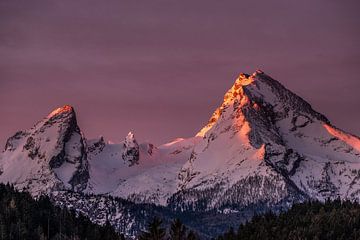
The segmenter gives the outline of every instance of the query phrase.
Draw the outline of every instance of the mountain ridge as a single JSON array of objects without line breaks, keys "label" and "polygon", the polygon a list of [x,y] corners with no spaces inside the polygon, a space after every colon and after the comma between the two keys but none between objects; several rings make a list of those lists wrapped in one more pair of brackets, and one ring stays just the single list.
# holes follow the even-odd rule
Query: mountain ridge
[{"label": "mountain ridge", "polygon": [[[17,133],[8,140],[4,151],[0,156],[0,182],[9,182],[19,189],[28,191],[35,197],[44,194],[52,195],[59,192],[61,197],[53,197],[58,203],[70,206],[74,206],[74,198],[70,204],[67,191],[76,192],[76,199],[83,194],[124,198],[136,204],[156,204],[177,212],[193,212],[204,213],[215,212],[223,214],[241,214],[245,212],[285,209],[295,203],[310,200],[342,199],[356,201],[360,199],[360,138],[336,128],[323,114],[316,111],[303,99],[263,72],[259,70],[252,74],[240,74],[230,89],[226,93],[222,103],[214,112],[207,123],[194,137],[186,139],[177,139],[172,142],[158,146],[148,143],[139,143],[131,131],[121,143],[108,143],[102,138],[90,140],[86,139],[77,124],[74,107],[67,105],[56,109],[31,129]],[[102,214],[92,217],[95,221],[102,222],[107,209],[103,207]],[[114,225],[120,220],[129,223],[119,215],[112,215]],[[76,205],[79,211],[86,212],[86,207]]]}]

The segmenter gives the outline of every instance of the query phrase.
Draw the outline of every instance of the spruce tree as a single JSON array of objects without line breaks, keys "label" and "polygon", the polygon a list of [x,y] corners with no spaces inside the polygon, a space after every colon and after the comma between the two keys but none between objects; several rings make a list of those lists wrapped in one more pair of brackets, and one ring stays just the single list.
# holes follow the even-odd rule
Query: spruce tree
[{"label": "spruce tree", "polygon": [[179,219],[175,219],[172,223],[170,227],[170,240],[185,240],[187,236],[186,237],[186,233],[187,229],[186,228]]},{"label": "spruce tree", "polygon": [[166,230],[161,226],[162,224],[162,220],[156,217],[148,224],[147,230],[142,232],[139,237],[140,240],[165,240],[166,232]]},{"label": "spruce tree", "polygon": [[199,239],[197,235],[196,235],[194,231],[190,230],[192,231],[189,231],[188,235],[187,233],[187,238],[185,239],[190,240],[198,240]]}]

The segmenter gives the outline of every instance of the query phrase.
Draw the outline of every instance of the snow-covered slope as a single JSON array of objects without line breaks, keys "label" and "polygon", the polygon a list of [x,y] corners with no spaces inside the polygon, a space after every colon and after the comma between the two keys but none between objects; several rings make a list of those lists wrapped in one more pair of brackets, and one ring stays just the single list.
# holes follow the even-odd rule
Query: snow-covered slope
[{"label": "snow-covered slope", "polygon": [[190,154],[195,144],[200,139],[196,137],[188,139],[178,139],[171,143],[156,147],[152,144],[148,143],[137,144],[133,134],[129,134],[123,143],[105,143],[103,139],[89,141],[88,152],[88,159],[90,167],[90,179],[87,193],[108,194],[125,198],[138,202],[142,202],[155,203],[165,205],[168,198],[177,191],[177,179],[178,173]]},{"label": "snow-covered slope", "polygon": [[359,149],[360,143],[359,138],[346,133],[336,128],[321,114],[313,110],[309,104],[302,99],[262,72],[258,71],[251,75],[241,74],[232,87],[225,95],[223,103],[214,113],[209,122],[197,135],[204,138],[201,142],[197,144],[190,158],[181,170],[179,187],[182,191],[173,196],[176,207],[191,209],[197,208],[206,209],[228,207],[242,208],[249,205],[262,204],[269,206],[286,203],[290,204],[308,198],[323,200],[327,198],[359,199],[360,155]]},{"label": "snow-covered slope", "polygon": [[13,183],[19,189],[28,191],[35,196],[48,193],[53,190],[60,189],[70,189],[78,191],[82,191],[86,188],[88,177],[88,167],[84,139],[76,121],[76,116],[73,108],[67,105],[50,113],[50,114],[28,131],[19,131],[12,137],[8,139],[4,150],[0,157],[0,181]]}]

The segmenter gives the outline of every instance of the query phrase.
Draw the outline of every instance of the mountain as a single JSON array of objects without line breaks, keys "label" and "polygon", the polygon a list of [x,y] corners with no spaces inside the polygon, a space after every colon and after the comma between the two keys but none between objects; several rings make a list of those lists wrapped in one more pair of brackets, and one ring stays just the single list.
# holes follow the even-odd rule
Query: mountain
[{"label": "mountain", "polygon": [[[122,142],[114,143],[106,142],[102,137],[91,140],[86,139],[77,125],[75,111],[71,106],[64,106],[55,110],[29,130],[17,133],[7,141],[5,148],[0,157],[0,181],[13,183],[17,189],[29,191],[35,197],[44,194],[50,195],[58,204],[73,208],[91,217],[93,221],[101,223],[107,219],[121,231],[125,225],[130,223],[129,216],[136,217],[130,213],[125,216],[125,208],[118,200],[110,212],[106,204],[114,198],[124,199],[139,207],[152,206],[164,215],[183,214],[185,222],[209,234],[216,224],[229,223],[230,219],[247,219],[255,212],[285,209],[295,203],[310,199],[319,200],[342,198],[354,201],[360,199],[360,139],[333,126],[325,116],[315,111],[307,102],[261,71],[257,71],[251,75],[241,74],[226,94],[220,107],[215,110],[208,123],[194,137],[187,139],[177,139],[170,143],[158,146],[148,143],[139,143],[133,133],[129,133]],[[193,213],[206,215],[203,223],[190,221]],[[98,201],[103,202],[100,213],[86,206]],[[132,221],[133,228],[124,230],[132,233],[142,228]]]},{"label": "mountain", "polygon": [[56,109],[47,116],[28,131],[20,131],[7,140],[4,150],[0,158],[0,181],[14,184],[16,188],[29,191],[34,196],[38,196],[43,194],[47,194],[56,189],[71,189],[77,191],[83,191],[86,187],[89,176],[86,147],[86,142],[78,126],[74,109],[67,105],[63,107]]},{"label": "mountain", "polygon": [[202,137],[202,141],[194,147],[190,158],[182,168],[179,179],[179,185],[182,191],[177,192],[173,197],[177,200],[177,207],[195,209],[223,208],[227,207],[236,209],[256,204],[271,206],[279,204],[291,204],[295,201],[302,201],[306,199],[317,199],[322,201],[328,198],[338,198],[354,200],[359,200],[360,141],[358,137],[348,134],[333,126],[326,117],[312,109],[308,103],[262,72],[258,71],[251,75],[241,74],[232,87],[225,95],[223,103],[213,114],[208,124],[196,135]]}]

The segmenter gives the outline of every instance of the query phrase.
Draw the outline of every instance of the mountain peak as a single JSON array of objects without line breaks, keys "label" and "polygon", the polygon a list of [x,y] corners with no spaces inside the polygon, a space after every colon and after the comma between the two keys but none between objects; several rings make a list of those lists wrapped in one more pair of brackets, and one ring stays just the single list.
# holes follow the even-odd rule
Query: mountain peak
[{"label": "mountain peak", "polygon": [[[5,168],[6,172],[0,175],[0,181],[5,181],[15,182],[20,189],[29,189],[32,195],[37,196],[47,192],[53,189],[83,189],[86,187],[88,176],[87,162],[85,148],[86,144],[83,136],[77,123],[74,108],[68,105],[65,105],[54,110],[46,117],[32,128],[28,130],[19,132],[7,140],[7,142],[0,168]],[[19,166],[23,167],[23,171],[18,171]]]},{"label": "mountain peak", "polygon": [[125,141],[130,141],[128,142],[132,141],[131,142],[135,140],[135,138],[134,134],[130,131],[127,135],[125,139]]},{"label": "mountain peak", "polygon": [[262,70],[258,70],[251,75],[244,73],[240,73],[238,77],[235,81],[231,88],[225,93],[222,104],[215,110],[211,117],[206,126],[201,129],[196,135],[197,136],[204,137],[206,132],[212,128],[216,123],[221,116],[228,107],[235,104],[237,106],[236,108],[243,106],[249,103],[249,99],[248,92],[245,92],[245,87],[253,84],[256,78],[259,74],[263,74]]},{"label": "mountain peak", "polygon": [[54,118],[52,117],[62,115],[66,114],[66,115],[70,114],[74,114],[75,112],[74,108],[72,106],[68,105],[64,105],[64,106],[57,108],[50,113],[47,117],[48,118]]},{"label": "mountain peak", "polygon": [[[257,69],[253,74],[240,73],[232,86],[226,93],[222,103],[214,112],[206,126],[201,129],[196,136],[204,137],[207,132],[217,124],[218,120],[224,121],[231,119],[237,118],[242,114],[246,114],[245,118],[248,119],[248,113],[252,113],[259,112],[260,109],[266,119],[271,116],[275,119],[283,118],[289,114],[289,111],[296,112],[296,114],[302,114],[309,115],[310,118],[314,118],[320,120],[325,123],[329,123],[329,121],[326,117],[312,109],[311,105],[294,93],[285,88],[281,83],[273,79],[262,71]],[[226,116],[223,115],[227,112]]]},{"label": "mountain peak", "polygon": [[130,131],[126,137],[124,143],[124,151],[122,155],[123,160],[129,162],[129,166],[131,166],[138,163],[140,157],[139,156],[139,145],[136,140],[133,133]]},{"label": "mountain peak", "polygon": [[248,85],[256,80],[256,77],[258,77],[265,74],[262,70],[258,69],[253,73],[251,75],[246,73],[241,72],[235,82],[235,84],[239,84],[243,86],[244,86]]},{"label": "mountain peak", "polygon": [[240,73],[238,78],[236,80],[234,84],[235,87],[237,85],[244,86],[251,84],[254,80],[254,79],[253,75],[246,74],[244,73]]}]

